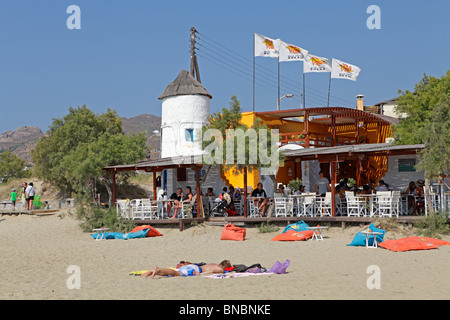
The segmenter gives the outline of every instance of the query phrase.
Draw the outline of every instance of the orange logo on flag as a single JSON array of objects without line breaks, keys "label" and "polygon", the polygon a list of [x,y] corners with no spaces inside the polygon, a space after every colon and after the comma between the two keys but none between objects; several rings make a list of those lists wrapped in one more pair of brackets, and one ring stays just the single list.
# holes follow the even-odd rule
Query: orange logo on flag
[{"label": "orange logo on flag", "polygon": [[267,50],[268,49],[274,49],[273,41],[266,38],[265,41],[262,42],[266,45]]},{"label": "orange logo on flag", "polygon": [[325,63],[324,62],[324,61],[320,59],[315,57],[311,57],[310,61],[311,61],[313,65],[315,65],[319,66]]},{"label": "orange logo on flag", "polygon": [[340,69],[341,67],[341,71],[343,71],[349,73],[353,72],[352,68],[350,68],[352,67],[346,64],[339,64]]},{"label": "orange logo on flag", "polygon": [[288,49],[291,54],[301,54],[301,49],[295,46],[287,46],[286,48]]}]

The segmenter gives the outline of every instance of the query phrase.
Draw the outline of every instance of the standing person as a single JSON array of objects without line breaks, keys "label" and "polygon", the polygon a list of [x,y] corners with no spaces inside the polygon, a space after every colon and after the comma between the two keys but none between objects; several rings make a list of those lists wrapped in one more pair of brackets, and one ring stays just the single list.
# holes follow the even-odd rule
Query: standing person
[{"label": "standing person", "polygon": [[254,189],[251,195],[253,197],[258,198],[262,198],[257,200],[258,204],[257,202],[258,211],[262,209],[261,213],[264,218],[265,214],[265,213],[268,208],[270,204],[269,200],[261,182],[259,182],[256,189]]},{"label": "standing person", "polygon": [[17,194],[15,188],[13,188],[11,193],[10,196],[11,203],[12,207],[12,210],[15,211],[15,203],[18,195]]},{"label": "standing person", "polygon": [[328,179],[324,177],[323,171],[320,171],[319,174],[319,179],[316,186],[315,187],[314,192],[318,193],[321,197],[325,197],[326,193],[330,191],[330,188]]},{"label": "standing person", "polygon": [[28,210],[28,204],[26,200],[26,193],[25,191],[27,187],[27,183],[25,182],[24,182],[21,188],[18,196],[21,200],[22,204],[23,203],[25,211],[26,210]]},{"label": "standing person", "polygon": [[32,182],[30,182],[25,190],[25,193],[27,197],[26,200],[28,203],[28,210],[32,210],[32,203],[34,199],[35,193],[35,189]]}]

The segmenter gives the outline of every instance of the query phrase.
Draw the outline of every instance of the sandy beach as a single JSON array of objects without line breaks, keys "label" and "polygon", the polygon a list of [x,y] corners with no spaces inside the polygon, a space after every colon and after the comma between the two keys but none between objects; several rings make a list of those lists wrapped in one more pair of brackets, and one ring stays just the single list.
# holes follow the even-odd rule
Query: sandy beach
[{"label": "sandy beach", "polygon": [[[261,300],[296,299],[450,299],[450,278],[447,273],[450,262],[450,246],[443,246],[433,250],[396,253],[381,248],[373,249],[346,246],[361,227],[350,227],[343,230],[338,226],[323,231],[324,241],[280,242],[270,242],[272,238],[281,232],[259,234],[256,227],[248,227],[245,242],[219,241],[222,227],[202,225],[188,228],[181,232],[176,228],[156,228],[162,233],[162,237],[140,239],[95,241],[89,233],[82,232],[77,221],[67,215],[57,216],[3,216],[0,225],[0,271],[0,299],[6,300],[23,299],[143,299],[159,300],[178,299],[186,300],[197,299],[216,300],[253,299]],[[129,272],[160,267],[174,267],[181,260],[189,260],[193,262],[218,262],[228,258],[232,263],[249,265],[258,263],[269,269],[277,260],[283,262],[288,258],[291,262],[287,274],[255,276],[229,279],[213,279],[201,276],[191,277],[158,277],[154,279],[130,276]],[[368,267],[373,265],[380,267],[380,289],[369,289],[366,283],[371,274],[367,273]],[[66,282],[72,274],[67,272],[70,266],[77,266],[80,271],[80,289],[69,289]],[[405,235],[388,232],[386,239],[399,238]],[[443,239],[450,241],[448,236]]]}]

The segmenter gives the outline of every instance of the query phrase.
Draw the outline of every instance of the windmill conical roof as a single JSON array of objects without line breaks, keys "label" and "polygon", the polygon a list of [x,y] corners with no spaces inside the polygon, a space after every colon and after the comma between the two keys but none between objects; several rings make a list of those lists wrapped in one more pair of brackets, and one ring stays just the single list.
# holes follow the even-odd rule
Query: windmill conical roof
[{"label": "windmill conical roof", "polygon": [[175,80],[167,86],[162,95],[158,99],[162,100],[167,97],[183,95],[196,95],[196,94],[208,96],[211,100],[212,97],[204,87],[186,70],[182,70]]}]

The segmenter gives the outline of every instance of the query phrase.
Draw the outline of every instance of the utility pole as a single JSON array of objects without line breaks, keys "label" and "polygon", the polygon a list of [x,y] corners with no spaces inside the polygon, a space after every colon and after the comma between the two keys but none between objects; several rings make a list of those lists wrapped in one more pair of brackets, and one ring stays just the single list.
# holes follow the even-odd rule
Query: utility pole
[{"label": "utility pole", "polygon": [[198,33],[195,27],[191,27],[191,33],[190,40],[191,44],[190,57],[190,73],[193,77],[197,79],[197,81],[201,83],[197,58],[195,50],[196,38],[196,33]]}]

